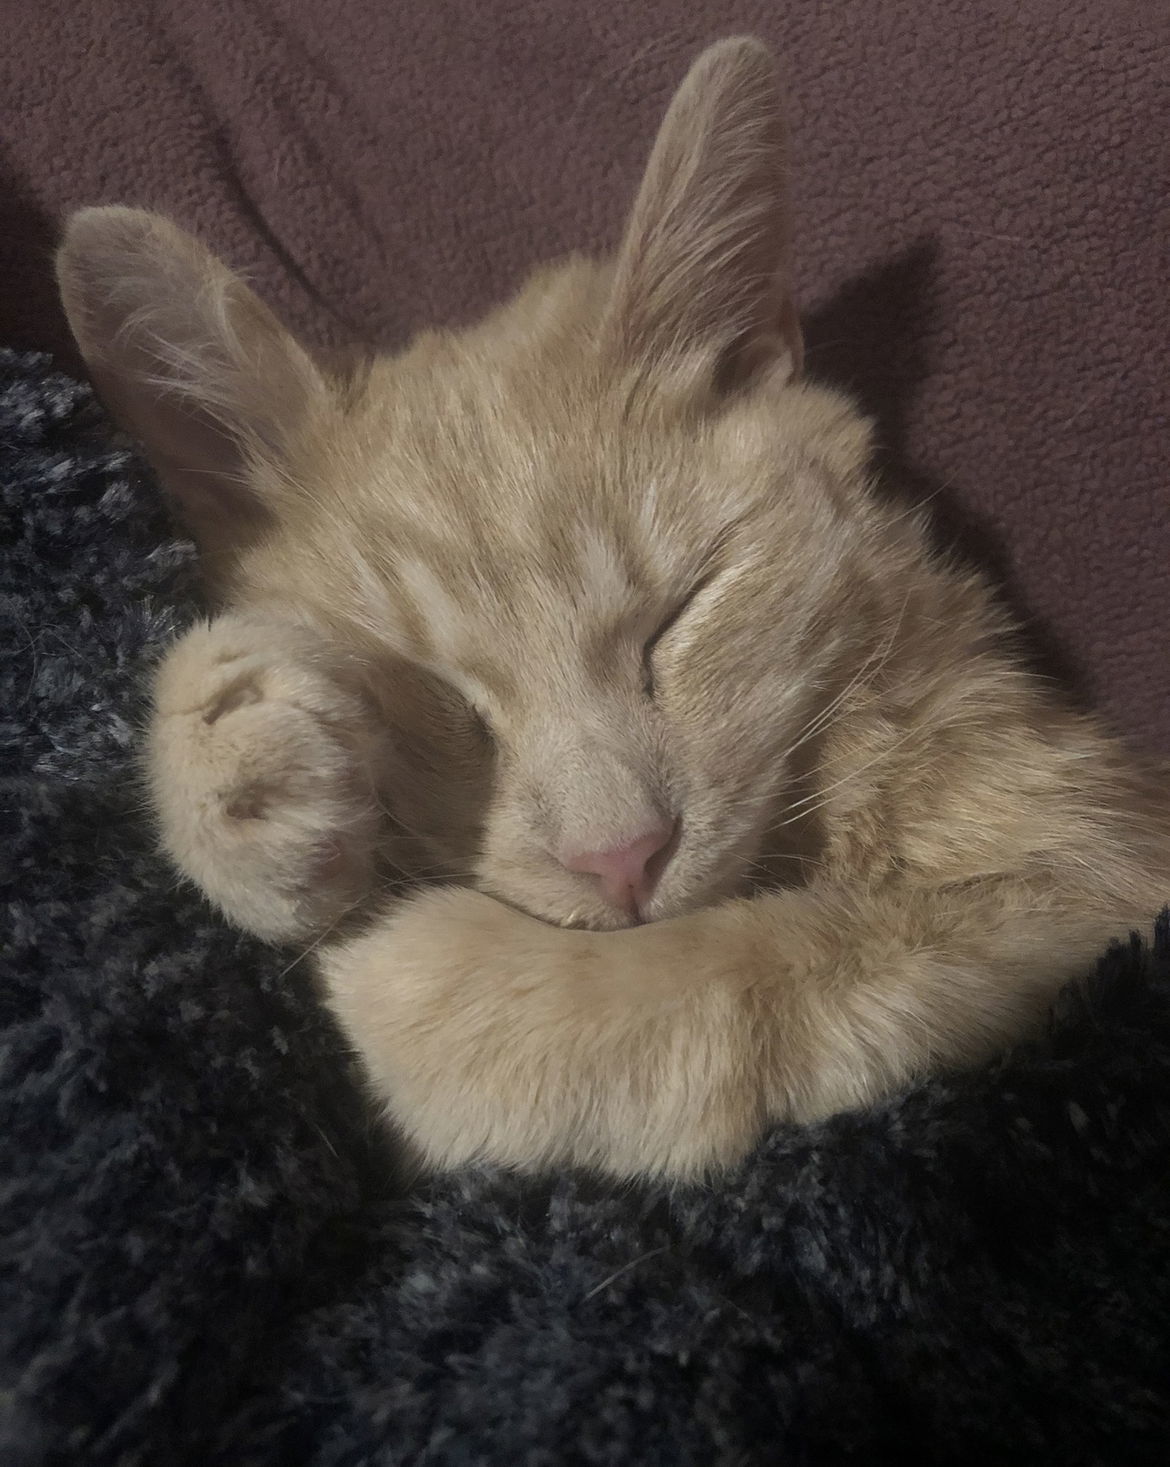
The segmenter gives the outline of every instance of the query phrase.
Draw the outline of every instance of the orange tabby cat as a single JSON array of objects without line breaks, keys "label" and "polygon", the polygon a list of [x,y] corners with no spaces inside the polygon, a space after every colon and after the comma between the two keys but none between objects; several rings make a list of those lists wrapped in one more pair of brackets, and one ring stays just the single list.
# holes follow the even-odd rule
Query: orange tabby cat
[{"label": "orange tabby cat", "polygon": [[1170,821],[1159,782],[1016,662],[1006,621],[982,580],[931,554],[921,520],[871,495],[868,425],[844,396],[801,380],[801,342],[788,281],[785,135],[773,66],[760,44],[736,38],[702,55],[671,105],[614,262],[572,261],[536,275],[514,301],[468,332],[434,332],[342,376],[318,366],[235,276],[168,221],[133,209],[86,209],[71,219],[58,266],[67,313],[100,392],[142,443],[194,529],[222,613],[183,636],[159,669],[148,757],[165,848],[232,920],[270,940],[317,938],[327,996],[397,1123],[433,1166],[483,1158],[527,1168],[577,1162],[616,1175],[696,1176],[741,1158],[769,1123],[864,1104],[939,1067],[978,1062],[1037,1023],[1060,982],[1085,970],[1108,939],[1146,925],[1170,894]]}]

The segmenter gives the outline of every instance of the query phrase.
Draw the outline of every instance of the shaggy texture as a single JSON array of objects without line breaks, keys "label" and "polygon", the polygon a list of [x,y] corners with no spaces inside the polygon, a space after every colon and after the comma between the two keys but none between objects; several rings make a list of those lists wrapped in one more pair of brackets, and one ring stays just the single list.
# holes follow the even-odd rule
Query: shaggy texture
[{"label": "shaggy texture", "polygon": [[230,932],[169,875],[151,848],[133,762],[145,670],[196,598],[190,550],[171,533],[150,482],[111,438],[87,391],[30,357],[0,354],[2,748],[5,824],[0,977],[0,1460],[8,1467],[343,1467],[396,1463],[693,1467],[751,1463],[1162,1464],[1170,1425],[1170,931],[1107,956],[1087,986],[1066,992],[1044,1041],[977,1076],[929,1084],[871,1113],[773,1134],[739,1176],[718,1187],[669,1193],[608,1189],[564,1177],[543,1186],[481,1171],[440,1180],[409,1200],[392,1194],[386,1145],[366,1114],[348,1061],[299,964]]},{"label": "shaggy texture", "polygon": [[1170,679],[1161,675],[1170,634],[1170,564],[1164,534],[1170,433],[1166,388],[1170,15],[1167,0],[720,0],[280,0],[11,0],[3,8],[0,102],[0,342],[63,351],[71,345],[52,284],[50,252],[65,211],[87,203],[122,202],[166,209],[250,275],[268,301],[314,340],[399,344],[415,328],[466,317],[496,303],[536,263],[562,251],[613,244],[668,96],[704,43],[733,32],[756,32],[775,49],[791,103],[800,303],[810,315],[810,362],[858,391],[881,416],[890,454],[958,533],[999,565],[1023,609],[1050,627],[1086,691],[1126,732],[1170,753]]}]

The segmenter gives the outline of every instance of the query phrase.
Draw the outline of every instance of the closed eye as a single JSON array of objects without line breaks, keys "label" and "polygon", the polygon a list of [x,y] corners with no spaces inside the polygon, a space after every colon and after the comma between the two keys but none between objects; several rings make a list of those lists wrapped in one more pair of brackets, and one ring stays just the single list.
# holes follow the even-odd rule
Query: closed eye
[{"label": "closed eye", "polygon": [[666,636],[676,628],[698,598],[716,577],[714,573],[700,580],[667,615],[644,644],[642,657],[643,673],[643,690],[646,696],[652,699],[655,694],[653,659],[654,652]]}]

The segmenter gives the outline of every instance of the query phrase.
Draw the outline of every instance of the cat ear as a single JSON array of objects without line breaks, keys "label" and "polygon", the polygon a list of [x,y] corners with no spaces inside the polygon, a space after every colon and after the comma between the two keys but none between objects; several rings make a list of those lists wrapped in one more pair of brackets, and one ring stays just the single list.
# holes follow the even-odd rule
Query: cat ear
[{"label": "cat ear", "polygon": [[317,367],[245,284],[194,239],[162,217],[135,209],[110,207],[83,209],[70,218],[57,259],[58,282],[68,320],[96,387],[115,417],[138,438],[204,549],[228,549],[267,523],[274,508],[257,489],[257,463],[281,464],[294,434],[304,430],[326,403],[328,391]]},{"label": "cat ear", "polygon": [[712,46],[698,58],[673,99],[655,143],[617,258],[612,291],[603,332],[623,357],[644,362],[706,354],[721,388],[735,387],[765,371],[784,379],[799,370],[802,358],[800,330],[790,291],[788,252],[787,145],[780,94],[772,57],[761,42],[735,37]]}]

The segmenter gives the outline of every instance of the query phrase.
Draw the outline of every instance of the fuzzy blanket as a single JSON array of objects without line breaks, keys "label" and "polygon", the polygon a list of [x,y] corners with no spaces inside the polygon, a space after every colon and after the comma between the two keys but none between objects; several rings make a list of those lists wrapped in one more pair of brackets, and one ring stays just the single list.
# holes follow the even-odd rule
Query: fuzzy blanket
[{"label": "fuzzy blanket", "polygon": [[145,669],[195,603],[191,550],[171,532],[150,481],[112,439],[86,388],[49,371],[46,359],[0,354],[0,576],[4,835],[0,861],[0,1461],[7,1467],[356,1467],[360,1464],[621,1464],[678,1467],[766,1463],[1163,1464],[1170,1435],[1170,930],[1107,955],[1087,984],[1065,993],[1044,1041],[976,1076],[928,1084],[871,1113],[773,1134],[739,1176],[718,1187],[674,1192],[614,1191],[564,1176],[540,1185],[481,1170],[439,1180],[411,1199],[393,1194],[383,1150],[337,1034],[315,1000],[303,965],[230,932],[169,874],[152,849],[133,764]]}]

